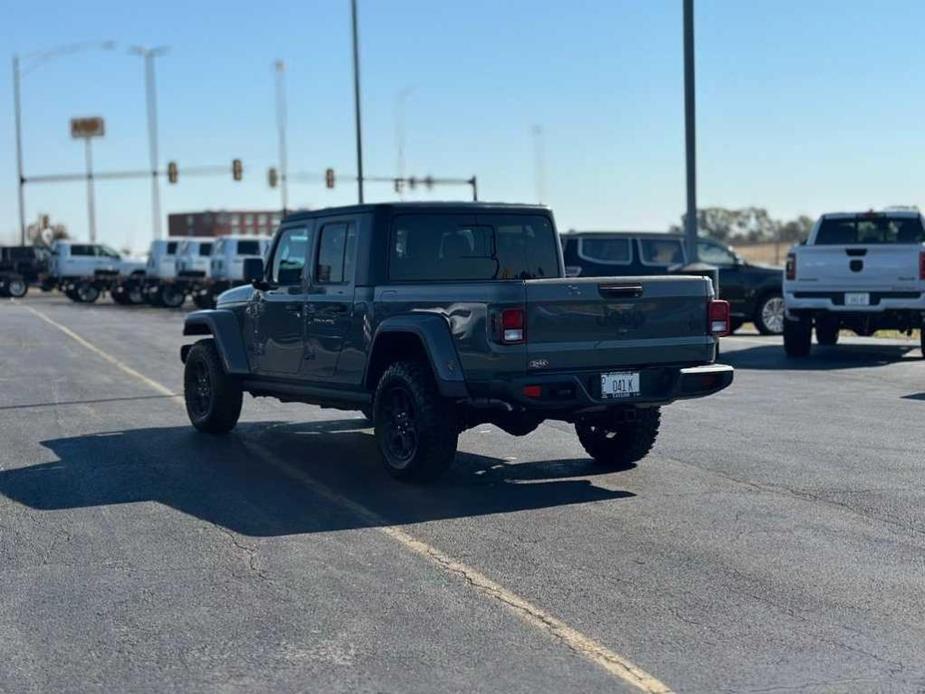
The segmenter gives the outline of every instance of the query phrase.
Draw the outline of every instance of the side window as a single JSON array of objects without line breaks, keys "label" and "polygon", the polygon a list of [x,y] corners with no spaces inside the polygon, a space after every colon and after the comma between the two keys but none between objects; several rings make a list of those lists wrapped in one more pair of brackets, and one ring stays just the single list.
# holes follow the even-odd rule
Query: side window
[{"label": "side window", "polygon": [[666,267],[683,263],[684,259],[683,247],[681,241],[675,238],[658,239],[654,238],[639,239],[642,263],[646,265]]},{"label": "side window", "polygon": [[308,245],[308,233],[306,228],[293,228],[283,232],[274,255],[271,278],[274,283],[280,286],[292,286],[301,284],[303,270],[305,265]]},{"label": "side window", "polygon": [[259,241],[245,240],[239,240],[237,243],[237,255],[256,256],[262,255]]},{"label": "side window", "polygon": [[706,241],[698,241],[698,255],[703,262],[718,266],[730,266],[735,264],[735,257],[731,251],[718,244]]},{"label": "side window", "polygon": [[606,264],[629,264],[631,261],[630,238],[602,238],[596,239],[587,237],[580,239],[580,256],[585,259]]},{"label": "side window", "polygon": [[322,227],[314,278],[317,284],[337,284],[352,281],[355,264],[356,246],[356,230],[354,225],[341,222],[327,224]]}]

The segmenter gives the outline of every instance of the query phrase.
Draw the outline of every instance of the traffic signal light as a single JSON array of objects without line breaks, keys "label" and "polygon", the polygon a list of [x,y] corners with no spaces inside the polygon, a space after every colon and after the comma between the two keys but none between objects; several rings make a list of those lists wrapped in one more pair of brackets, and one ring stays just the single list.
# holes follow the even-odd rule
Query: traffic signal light
[{"label": "traffic signal light", "polygon": [[237,181],[241,181],[243,176],[243,167],[242,163],[240,159],[233,159],[232,164],[232,174],[233,180]]},{"label": "traffic signal light", "polygon": [[410,177],[408,180],[408,185],[411,190],[415,190],[418,180],[414,177]]},{"label": "traffic signal light", "polygon": [[432,176],[428,175],[424,180],[424,183],[429,190],[433,188],[434,182],[434,180]]},{"label": "traffic signal light", "polygon": [[169,184],[176,184],[178,179],[178,168],[176,162],[170,161],[167,167],[167,176]]},{"label": "traffic signal light", "polygon": [[270,167],[268,170],[268,175],[267,175],[269,187],[273,188],[277,187],[279,178],[277,169],[274,167]]},{"label": "traffic signal light", "polygon": [[403,179],[397,178],[394,181],[394,189],[396,193],[401,193],[403,190],[403,183],[404,183]]},{"label": "traffic signal light", "polygon": [[333,189],[335,186],[335,173],[333,168],[327,168],[325,174],[325,184],[328,189]]}]

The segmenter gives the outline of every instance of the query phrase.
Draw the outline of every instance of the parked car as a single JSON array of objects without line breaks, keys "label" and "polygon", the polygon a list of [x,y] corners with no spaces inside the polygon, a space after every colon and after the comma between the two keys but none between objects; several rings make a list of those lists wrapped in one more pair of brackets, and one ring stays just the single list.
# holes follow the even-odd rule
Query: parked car
[{"label": "parked car", "polygon": [[176,262],[180,239],[159,239],[151,241],[146,265],[145,292],[145,300],[152,305],[170,308],[178,308],[182,306],[186,298],[185,288],[176,284],[177,270]]},{"label": "parked car", "polygon": [[428,480],[439,476],[454,460],[459,432],[489,422],[516,436],[528,435],[546,418],[574,423],[579,440],[594,461],[615,468],[630,466],[648,453],[659,431],[661,406],[678,399],[707,396],[726,388],[733,379],[733,368],[714,363],[719,336],[729,329],[729,303],[714,300],[711,281],[703,277],[566,278],[552,213],[542,206],[472,203],[356,205],[294,214],[277,231],[266,263],[258,256],[244,262],[248,284],[222,293],[217,308],[188,314],[183,333],[202,339],[182,347],[185,401],[190,421],[200,431],[218,433],[232,430],[240,415],[243,393],[335,408],[363,410],[372,420],[385,469],[399,479]]},{"label": "parked car", "polygon": [[[891,329],[909,332],[922,328],[925,303],[925,230],[921,213],[891,210],[884,212],[844,213],[825,213],[815,224],[805,244],[793,248],[787,258],[784,286],[786,317],[784,328],[784,346],[789,357],[804,357],[811,353],[813,327],[820,345],[837,344],[840,330],[849,329],[860,335],[872,335],[876,330]],[[922,348],[925,355],[925,331],[921,331]]]},{"label": "parked car", "polygon": [[[568,275],[581,277],[651,275],[675,273],[689,263],[683,235],[674,233],[621,231],[617,232],[572,232],[562,235],[563,251]],[[718,268],[719,297],[731,304],[733,332],[746,322],[753,322],[761,334],[781,334],[783,330],[782,268],[749,263],[728,246],[710,238],[700,238],[698,242],[699,261]]]},{"label": "parked car", "polygon": [[8,246],[0,248],[0,296],[11,296],[15,298],[20,298],[26,295],[30,286],[42,286],[47,280],[49,265],[49,253],[46,248],[34,246]]},{"label": "parked car", "polygon": [[51,257],[49,275],[49,286],[57,287],[74,301],[85,303],[93,303],[107,290],[122,286],[140,285],[140,280],[144,272],[144,266],[140,260],[132,258],[123,258],[121,254],[109,247],[101,244],[87,244],[59,240],[54,243],[51,249]]},{"label": "parked car", "polygon": [[213,305],[209,283],[211,275],[211,254],[215,239],[210,238],[189,238],[181,241],[177,251],[176,260],[176,281],[178,285],[183,287],[186,293],[192,297],[197,307],[202,308],[209,308]]}]

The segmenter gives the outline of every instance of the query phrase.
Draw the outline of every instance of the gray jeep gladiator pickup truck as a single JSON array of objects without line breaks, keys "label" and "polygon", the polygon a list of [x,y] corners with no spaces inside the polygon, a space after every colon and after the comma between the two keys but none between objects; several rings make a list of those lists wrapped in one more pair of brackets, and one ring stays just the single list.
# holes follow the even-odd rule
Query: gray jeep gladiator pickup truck
[{"label": "gray jeep gladiator pickup truck", "polygon": [[518,437],[530,433],[546,418],[574,423],[581,444],[595,461],[614,468],[626,467],[647,455],[658,434],[661,404],[714,394],[732,383],[733,368],[715,363],[719,335],[729,330],[729,305],[715,300],[708,278],[679,276],[566,279],[552,212],[541,206],[478,203],[397,203],[352,206],[292,214],[278,228],[267,257],[246,260],[247,284],[221,293],[216,308],[187,315],[183,334],[203,338],[181,348],[186,406],[191,423],[202,432],[221,433],[233,429],[240,415],[243,393],[362,412],[370,419],[386,470],[399,479],[422,481],[437,478],[454,460],[459,432],[489,422]]}]

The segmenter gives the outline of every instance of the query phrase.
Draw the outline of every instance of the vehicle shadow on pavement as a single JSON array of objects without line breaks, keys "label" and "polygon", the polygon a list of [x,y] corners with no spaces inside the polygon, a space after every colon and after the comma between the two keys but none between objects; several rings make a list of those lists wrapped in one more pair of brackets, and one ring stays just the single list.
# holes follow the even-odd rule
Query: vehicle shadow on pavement
[{"label": "vehicle shadow on pavement", "polygon": [[[42,442],[59,460],[0,472],[0,493],[31,508],[50,511],[153,501],[246,536],[270,536],[331,531],[387,524],[404,524],[622,499],[635,496],[629,492],[602,488],[581,477],[593,471],[589,460],[567,460],[518,463],[462,452],[450,472],[434,485],[416,486],[396,482],[382,468],[374,440],[364,421],[357,418],[304,424],[242,423],[230,436],[205,436],[187,426],[125,430],[55,439]],[[361,505],[381,518],[358,512],[340,499]],[[301,484],[298,477],[303,475],[318,484]]]},{"label": "vehicle shadow on pavement", "polygon": [[811,371],[844,370],[859,368],[869,368],[888,365],[912,357],[910,353],[914,352],[917,358],[918,346],[850,344],[831,346],[814,345],[810,356],[798,359],[787,357],[781,345],[758,346],[722,352],[719,362],[744,370],[794,370]]}]

